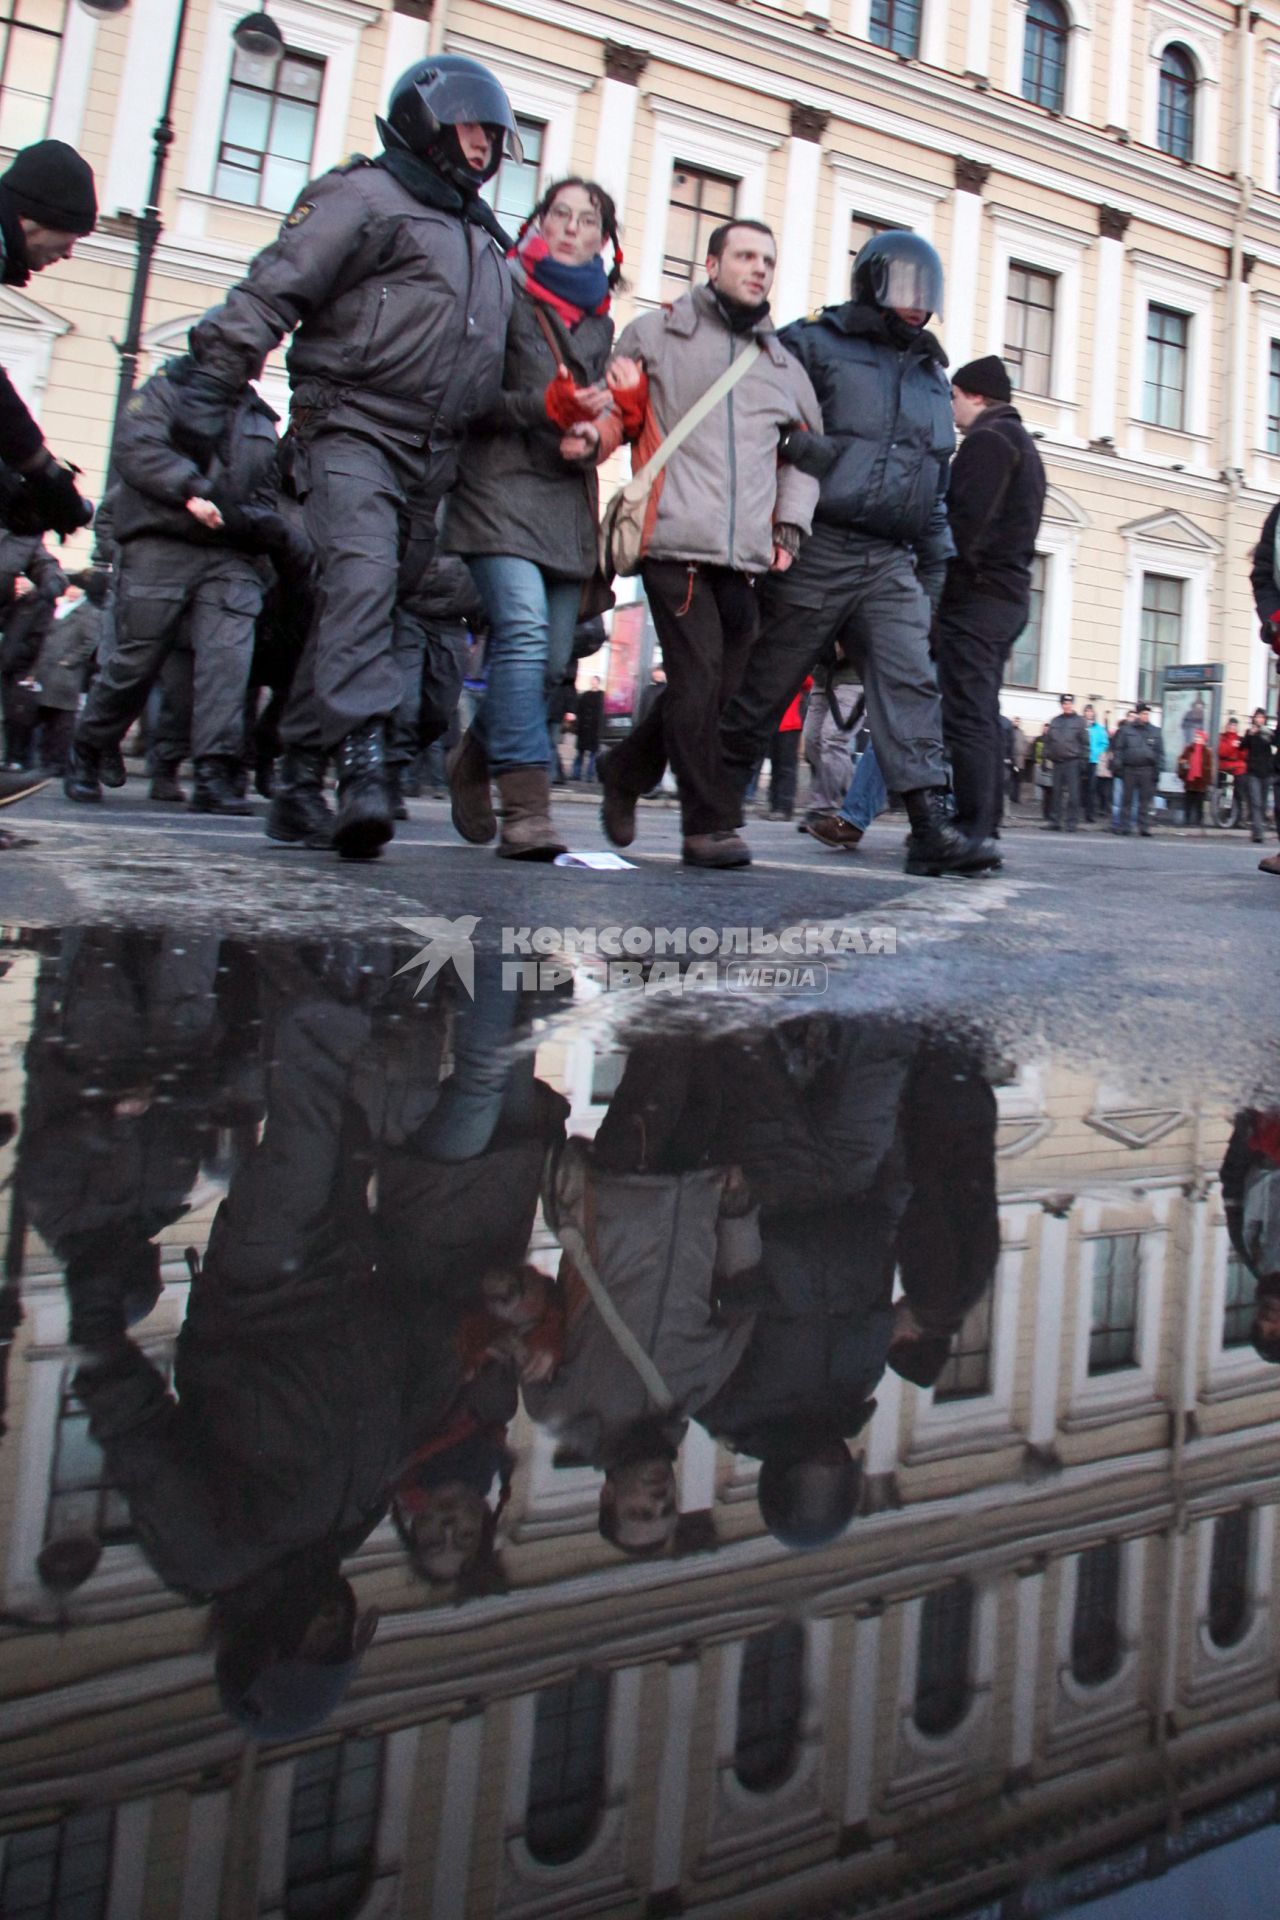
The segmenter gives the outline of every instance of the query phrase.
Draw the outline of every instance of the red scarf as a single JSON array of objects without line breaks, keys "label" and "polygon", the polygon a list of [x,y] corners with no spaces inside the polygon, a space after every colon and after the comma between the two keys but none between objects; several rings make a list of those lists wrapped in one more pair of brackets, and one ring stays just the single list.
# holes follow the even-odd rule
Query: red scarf
[{"label": "red scarf", "polygon": [[[550,258],[548,245],[540,234],[531,229],[517,244],[508,255],[508,259],[517,259],[525,270],[525,292],[531,297],[550,307],[569,328],[576,327],[583,317],[586,310],[551,290],[539,281],[538,270],[540,263]],[[607,291],[604,297],[591,311],[597,314],[607,313],[612,302]]]}]

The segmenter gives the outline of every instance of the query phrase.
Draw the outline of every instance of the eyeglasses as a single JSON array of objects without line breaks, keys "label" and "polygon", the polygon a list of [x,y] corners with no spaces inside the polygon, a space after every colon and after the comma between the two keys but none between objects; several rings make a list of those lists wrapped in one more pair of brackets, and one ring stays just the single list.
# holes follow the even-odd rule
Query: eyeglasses
[{"label": "eyeglasses", "polygon": [[599,214],[593,210],[579,211],[563,203],[555,203],[549,208],[544,216],[544,220],[567,226],[574,222],[584,232],[600,232],[602,223]]}]

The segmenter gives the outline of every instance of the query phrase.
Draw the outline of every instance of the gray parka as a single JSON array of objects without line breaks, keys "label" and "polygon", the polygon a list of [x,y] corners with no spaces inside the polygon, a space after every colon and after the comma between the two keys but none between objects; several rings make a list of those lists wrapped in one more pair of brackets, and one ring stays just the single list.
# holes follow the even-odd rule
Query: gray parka
[{"label": "gray parka", "polygon": [[511,282],[496,243],[482,227],[420,202],[384,168],[361,157],[309,183],[272,244],[252,261],[247,276],[191,332],[191,350],[201,368],[235,387],[258,375],[266,357],[287,333],[296,331],[287,359],[295,405],[317,409],[335,430],[374,426],[410,448],[456,435],[495,402],[502,379],[503,344],[512,298]]}]

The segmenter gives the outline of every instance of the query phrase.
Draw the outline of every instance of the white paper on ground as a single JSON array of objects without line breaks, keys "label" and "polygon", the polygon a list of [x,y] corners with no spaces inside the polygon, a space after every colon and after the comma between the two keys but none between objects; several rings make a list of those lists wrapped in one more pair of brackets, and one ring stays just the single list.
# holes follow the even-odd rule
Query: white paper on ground
[{"label": "white paper on ground", "polygon": [[616,853],[605,851],[576,851],[570,850],[556,856],[554,862],[555,866],[605,870],[634,869],[634,864],[622,858]]}]

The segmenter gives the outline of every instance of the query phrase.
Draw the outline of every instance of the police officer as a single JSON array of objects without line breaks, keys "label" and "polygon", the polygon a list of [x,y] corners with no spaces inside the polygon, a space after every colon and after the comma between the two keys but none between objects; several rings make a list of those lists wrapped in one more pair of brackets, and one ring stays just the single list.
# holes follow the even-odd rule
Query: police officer
[{"label": "police officer", "polygon": [[842,631],[862,660],[870,731],[889,788],[902,794],[911,824],[907,872],[972,871],[995,863],[998,850],[979,847],[947,823],[944,806],[945,774],[938,686],[929,655],[930,624],[952,550],[944,497],[954,437],[944,352],[924,323],[943,306],[943,271],[937,252],[915,232],[896,230],[872,237],[855,258],[851,300],[783,329],[780,338],[808,372],[823,412],[823,433],[792,432],[783,443],[781,456],[822,482],[812,533],[789,572],[769,576],[761,595],[761,637],[722,723],[725,757],[745,785],[781,715],[832,637]]},{"label": "police officer", "polygon": [[310,546],[276,511],[281,478],[275,413],[244,383],[217,447],[202,464],[174,441],[193,364],[183,355],[153,375],[131,401],[115,445],[116,482],[109,495],[120,560],[115,646],[96,678],[78,724],[64,791],[75,802],[101,801],[100,758],[118,745],[142,709],[168,655],[188,631],[194,659],[194,810],[223,814],[248,813],[231,789],[242,751],[244,699],[253,649],[254,626],[264,600],[264,571],[256,555],[273,551],[284,565],[306,565]]},{"label": "police officer", "polygon": [[[235,394],[287,332],[297,331],[289,352],[295,481],[323,567],[315,618],[282,725],[283,755],[267,824],[271,838],[310,845],[332,843],[349,859],[374,856],[394,832],[384,734],[403,697],[394,636],[403,557],[414,550],[424,571],[433,553],[435,508],[453,476],[459,434],[499,393],[511,289],[502,255],[506,238],[478,192],[507,151],[520,158],[520,144],[507,95],[486,68],[465,56],[443,55],[418,62],[397,82],[379,130],[385,149],[375,161],[359,158],[309,184],[272,245],[254,260],[245,279],[191,331],[199,378],[187,391],[183,423],[192,445],[215,443]],[[320,794],[325,756],[337,749],[340,811],[333,827]]]},{"label": "police officer", "polygon": [[[71,256],[76,239],[91,232],[97,221],[97,204],[92,170],[78,153],[61,141],[45,140],[19,151],[0,181],[0,283],[21,289],[34,274]],[[28,543],[47,531],[69,536],[92,520],[93,506],[77,491],[75,468],[57,461],[46,446],[40,429],[4,370],[0,367],[0,541],[9,533]],[[7,770],[0,772],[0,806],[16,800],[42,783],[38,776]]]}]

